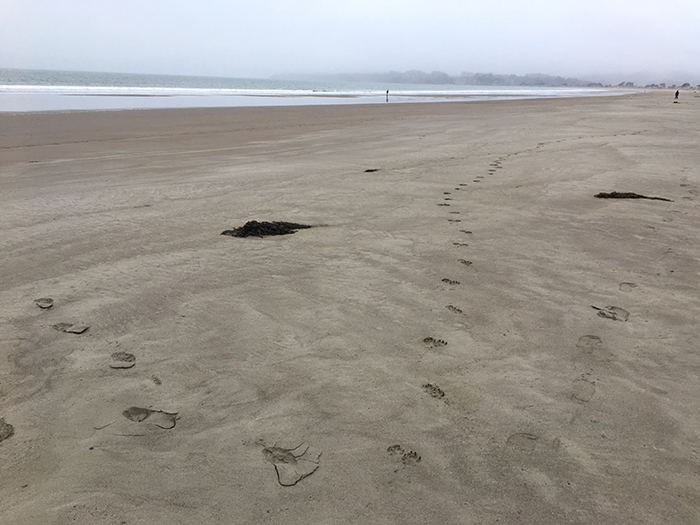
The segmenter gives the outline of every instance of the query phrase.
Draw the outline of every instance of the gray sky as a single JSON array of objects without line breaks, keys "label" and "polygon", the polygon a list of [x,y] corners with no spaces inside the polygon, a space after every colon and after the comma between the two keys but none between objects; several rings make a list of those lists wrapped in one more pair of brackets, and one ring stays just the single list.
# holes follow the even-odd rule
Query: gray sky
[{"label": "gray sky", "polygon": [[293,72],[378,72],[415,69],[447,72],[542,73],[591,78],[596,75],[650,72],[659,77],[675,70],[700,75],[700,0],[227,0],[3,0],[0,9],[0,67],[254,77]]}]

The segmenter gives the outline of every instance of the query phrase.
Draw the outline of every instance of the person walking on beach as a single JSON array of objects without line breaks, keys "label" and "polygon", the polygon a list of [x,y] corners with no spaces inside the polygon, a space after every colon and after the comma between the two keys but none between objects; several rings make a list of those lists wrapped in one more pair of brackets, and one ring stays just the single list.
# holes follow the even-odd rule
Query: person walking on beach
[{"label": "person walking on beach", "polygon": [[678,89],[675,93],[675,100],[678,100],[679,96],[679,91]]}]

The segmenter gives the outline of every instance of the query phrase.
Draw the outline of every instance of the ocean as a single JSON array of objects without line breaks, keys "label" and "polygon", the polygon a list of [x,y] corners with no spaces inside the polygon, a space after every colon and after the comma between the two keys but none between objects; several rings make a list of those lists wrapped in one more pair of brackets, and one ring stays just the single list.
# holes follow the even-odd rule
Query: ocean
[{"label": "ocean", "polygon": [[601,88],[526,87],[395,84],[314,81],[288,81],[273,79],[258,79],[82,72],[35,70],[0,69],[0,112],[20,112],[215,107],[363,104],[387,103],[387,89],[389,103],[464,101],[591,96],[612,94],[616,90]]}]

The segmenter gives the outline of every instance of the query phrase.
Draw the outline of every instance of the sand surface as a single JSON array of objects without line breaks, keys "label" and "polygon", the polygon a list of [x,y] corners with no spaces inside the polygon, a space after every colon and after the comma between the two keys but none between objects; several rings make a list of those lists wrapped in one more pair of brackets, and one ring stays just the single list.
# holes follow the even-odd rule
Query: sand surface
[{"label": "sand surface", "polygon": [[[324,107],[170,110],[0,115],[0,418],[0,522],[18,524],[282,523],[287,524],[696,524],[700,510],[700,358],[698,343],[700,246],[700,98],[684,92],[678,104],[665,92],[593,99]],[[253,219],[302,223],[317,226],[287,236],[239,239],[219,234]],[[614,190],[673,200],[601,200],[593,195]],[[39,298],[54,299],[49,309],[34,303]]]}]

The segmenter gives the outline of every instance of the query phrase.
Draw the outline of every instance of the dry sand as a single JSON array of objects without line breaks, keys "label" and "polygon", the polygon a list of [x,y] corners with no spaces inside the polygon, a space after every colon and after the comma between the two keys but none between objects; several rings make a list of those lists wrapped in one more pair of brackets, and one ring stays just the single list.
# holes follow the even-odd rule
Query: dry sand
[{"label": "dry sand", "polygon": [[[0,356],[0,415],[15,432],[0,443],[0,522],[17,524],[292,523],[608,524],[697,523],[700,510],[700,358],[698,352],[700,224],[700,99],[687,92],[673,105],[671,91],[591,99],[363,106],[173,110],[2,115],[0,133]],[[319,226],[287,236],[239,239],[219,234],[253,219],[289,221]],[[615,190],[673,200],[596,200],[594,194]],[[54,299],[50,309],[34,304],[38,298]]]}]

